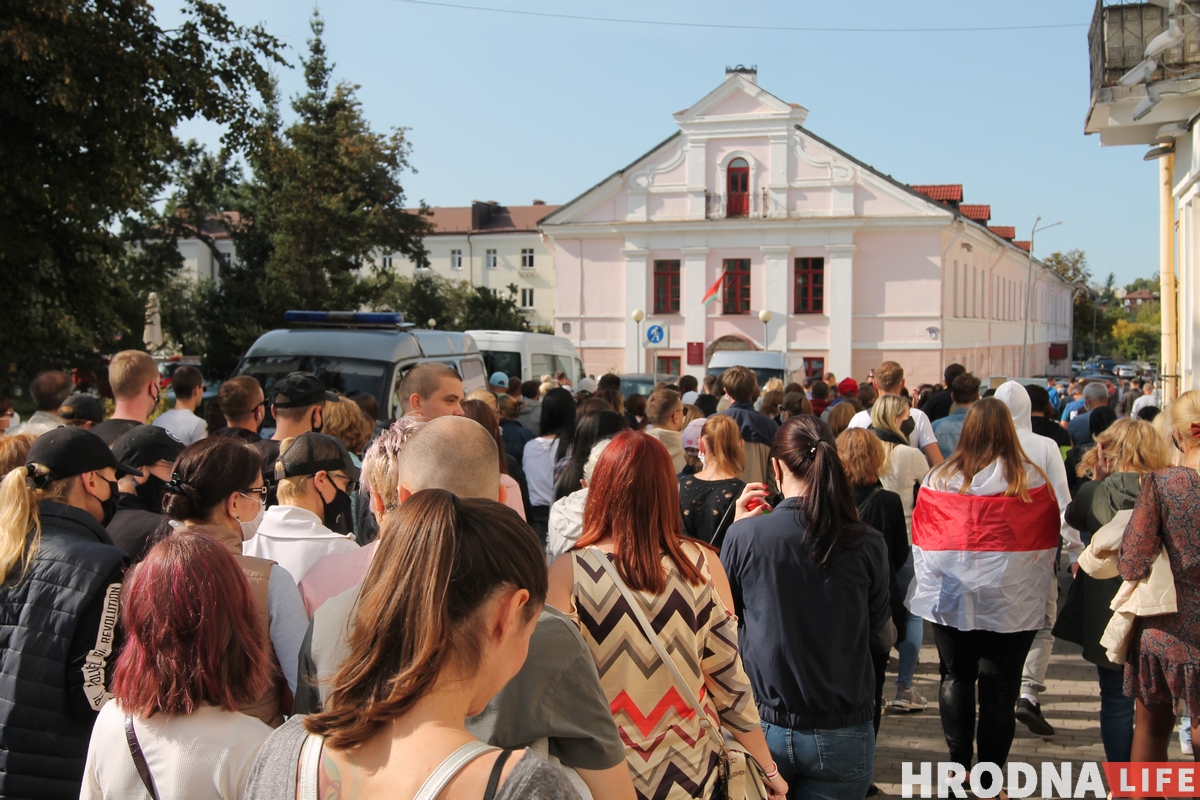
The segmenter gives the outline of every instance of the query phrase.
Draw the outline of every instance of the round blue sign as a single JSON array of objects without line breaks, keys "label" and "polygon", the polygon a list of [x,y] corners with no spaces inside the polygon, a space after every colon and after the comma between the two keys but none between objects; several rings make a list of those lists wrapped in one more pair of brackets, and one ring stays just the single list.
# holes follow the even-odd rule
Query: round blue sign
[{"label": "round blue sign", "polygon": [[665,334],[664,328],[659,325],[652,325],[647,330],[647,340],[651,343],[656,344],[660,343],[664,340]]}]

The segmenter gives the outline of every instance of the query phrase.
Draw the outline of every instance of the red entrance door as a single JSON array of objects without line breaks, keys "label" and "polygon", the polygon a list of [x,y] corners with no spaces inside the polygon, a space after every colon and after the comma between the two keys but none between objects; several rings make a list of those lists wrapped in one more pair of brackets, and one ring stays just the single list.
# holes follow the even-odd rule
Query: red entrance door
[{"label": "red entrance door", "polygon": [[727,209],[726,216],[731,217],[738,217],[747,216],[749,211],[749,166],[745,159],[737,158],[732,161],[728,167],[727,188]]}]

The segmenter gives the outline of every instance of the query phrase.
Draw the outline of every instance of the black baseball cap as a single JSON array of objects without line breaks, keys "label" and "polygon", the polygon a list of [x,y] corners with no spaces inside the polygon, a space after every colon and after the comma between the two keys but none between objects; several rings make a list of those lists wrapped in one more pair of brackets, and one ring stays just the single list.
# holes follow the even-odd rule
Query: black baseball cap
[{"label": "black baseball cap", "polygon": [[59,480],[106,467],[112,467],[121,475],[141,475],[139,470],[120,462],[100,437],[88,430],[77,427],[65,426],[50,431],[37,438],[30,448],[25,465],[40,464],[48,468],[51,480]]},{"label": "black baseball cap", "polygon": [[294,408],[302,408],[324,402],[339,402],[339,396],[326,390],[324,384],[314,374],[307,372],[293,372],[275,383],[272,389],[274,396],[273,405],[281,409]]},{"label": "black baseball cap", "polygon": [[103,411],[98,400],[90,395],[77,393],[64,400],[57,413],[60,418],[70,421],[90,421],[98,424],[104,420]]},{"label": "black baseball cap", "polygon": [[140,425],[131,429],[117,439],[112,446],[112,452],[117,459],[133,467],[139,467],[154,464],[160,461],[174,462],[186,446],[165,429],[154,425]]},{"label": "black baseball cap", "polygon": [[308,432],[294,438],[287,450],[281,452],[276,464],[275,480],[296,476],[313,475],[320,471],[332,471],[339,470],[357,481],[362,471],[354,463],[350,453],[339,439],[325,434]]}]

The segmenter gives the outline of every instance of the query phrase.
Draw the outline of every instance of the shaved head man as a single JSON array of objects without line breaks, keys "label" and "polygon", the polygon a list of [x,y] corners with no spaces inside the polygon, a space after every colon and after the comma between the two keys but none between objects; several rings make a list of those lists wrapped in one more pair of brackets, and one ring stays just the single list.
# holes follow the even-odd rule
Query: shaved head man
[{"label": "shaved head man", "polygon": [[503,500],[495,439],[476,421],[460,416],[443,416],[429,422],[408,441],[398,460],[399,498],[401,504],[414,493],[429,488],[445,489],[461,497]]}]

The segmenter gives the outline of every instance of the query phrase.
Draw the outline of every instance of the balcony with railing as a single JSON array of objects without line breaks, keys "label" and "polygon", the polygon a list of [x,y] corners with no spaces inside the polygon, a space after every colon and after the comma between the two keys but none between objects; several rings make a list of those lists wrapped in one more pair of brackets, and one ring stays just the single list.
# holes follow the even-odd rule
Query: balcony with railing
[{"label": "balcony with railing", "polygon": [[765,218],[773,215],[768,191],[764,188],[758,192],[719,194],[706,192],[706,201],[705,218],[710,220],[719,219],[748,218]]}]

